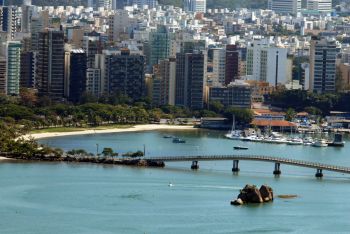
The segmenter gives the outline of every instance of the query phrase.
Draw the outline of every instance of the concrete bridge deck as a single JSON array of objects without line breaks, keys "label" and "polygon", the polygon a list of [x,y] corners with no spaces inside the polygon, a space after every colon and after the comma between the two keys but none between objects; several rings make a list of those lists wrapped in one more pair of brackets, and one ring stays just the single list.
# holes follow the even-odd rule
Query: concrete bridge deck
[{"label": "concrete bridge deck", "polygon": [[[233,160],[234,162],[232,170],[235,171],[239,171],[238,164],[239,160],[253,161],[257,161],[270,162],[275,163],[275,169],[274,174],[280,174],[280,164],[292,165],[293,166],[312,168],[317,169],[317,170],[316,177],[322,177],[322,170],[332,171],[341,173],[345,173],[350,174],[350,167],[339,166],[301,160],[284,158],[267,156],[251,155],[210,155],[206,156],[178,156],[156,157],[150,157],[146,159],[157,161],[169,162],[186,161],[192,161],[192,169],[198,169],[198,161],[206,161],[229,160]],[[319,176],[317,174],[318,172]]]}]

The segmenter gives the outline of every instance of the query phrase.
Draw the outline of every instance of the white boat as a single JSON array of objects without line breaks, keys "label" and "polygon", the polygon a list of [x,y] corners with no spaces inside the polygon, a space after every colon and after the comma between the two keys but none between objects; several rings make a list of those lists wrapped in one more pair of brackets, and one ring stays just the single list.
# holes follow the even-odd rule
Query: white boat
[{"label": "white boat", "polygon": [[242,131],[240,130],[235,130],[235,117],[233,114],[233,121],[231,131],[229,133],[225,134],[225,137],[230,138],[228,139],[239,140],[243,138],[242,135]]},{"label": "white boat", "polygon": [[230,138],[228,139],[239,140],[243,138],[241,134],[243,132],[240,130],[235,130],[230,132],[226,134],[225,133],[225,137]]},{"label": "white boat", "polygon": [[318,140],[316,140],[312,145],[312,146],[317,147],[327,147],[328,145],[326,140],[322,139]]},{"label": "white boat", "polygon": [[302,139],[297,137],[295,137],[290,139],[289,139],[287,143],[287,144],[292,145],[302,145],[304,143]]},{"label": "white boat", "polygon": [[267,143],[272,143],[281,144],[286,143],[288,142],[287,138],[286,138],[280,134],[276,132],[272,132],[271,135],[272,136],[267,137],[262,140],[262,142]]},{"label": "white boat", "polygon": [[306,145],[312,145],[316,142],[315,141],[314,139],[310,137],[307,137],[303,139],[303,144]]}]

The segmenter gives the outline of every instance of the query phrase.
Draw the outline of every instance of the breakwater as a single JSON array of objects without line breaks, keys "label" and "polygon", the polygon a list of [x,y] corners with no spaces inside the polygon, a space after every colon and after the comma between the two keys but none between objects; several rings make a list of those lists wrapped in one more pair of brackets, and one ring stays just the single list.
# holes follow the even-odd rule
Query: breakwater
[{"label": "breakwater", "polygon": [[18,155],[5,153],[1,153],[0,156],[7,158],[28,161],[36,161],[59,162],[82,163],[108,164],[117,165],[135,166],[140,167],[164,167],[165,163],[161,161],[156,161],[151,159],[133,158],[125,158],[103,157],[94,156],[76,155],[59,155],[61,156],[53,155],[35,155],[29,157],[25,155]]}]

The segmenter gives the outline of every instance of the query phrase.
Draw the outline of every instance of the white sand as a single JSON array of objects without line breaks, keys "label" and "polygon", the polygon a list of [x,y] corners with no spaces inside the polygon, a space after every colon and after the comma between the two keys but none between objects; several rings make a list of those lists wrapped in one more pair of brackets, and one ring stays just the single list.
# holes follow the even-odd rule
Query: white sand
[{"label": "white sand", "polygon": [[61,132],[41,133],[29,134],[24,137],[32,137],[35,139],[47,138],[51,137],[64,136],[81,135],[92,134],[115,133],[126,132],[147,131],[152,130],[194,130],[193,126],[168,125],[146,124],[148,125],[138,125],[128,128],[115,128],[99,130],[87,130],[79,131],[65,132]]},{"label": "white sand", "polygon": [[11,158],[1,157],[0,155],[0,161],[5,160],[13,160]]}]

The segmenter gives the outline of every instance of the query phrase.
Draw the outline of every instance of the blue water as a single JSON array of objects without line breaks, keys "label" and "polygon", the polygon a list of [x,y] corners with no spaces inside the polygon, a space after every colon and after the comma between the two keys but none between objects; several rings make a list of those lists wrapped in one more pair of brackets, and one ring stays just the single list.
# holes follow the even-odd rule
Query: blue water
[{"label": "blue water", "polygon": [[[315,178],[313,169],[281,165],[282,175],[276,179],[272,174],[274,164],[257,162],[240,162],[241,170],[237,176],[231,173],[232,161],[220,161],[216,162],[200,162],[200,171],[190,171],[190,162],[168,163],[165,168],[141,168],[107,165],[52,163],[22,163],[0,162],[0,233],[163,233],[350,233],[350,204],[348,200],[350,176],[337,173],[324,172],[325,177],[321,180]],[[149,132],[75,136],[43,139],[43,143],[67,149],[82,148],[94,153],[98,143],[100,150],[104,147],[111,147],[120,153],[139,149],[142,150],[145,143],[148,157],[160,155],[229,154],[235,153],[272,155],[346,166],[350,166],[350,142],[343,148],[317,148],[301,146],[273,145],[226,140],[222,136],[222,132],[196,130],[191,132],[171,131],[153,131]],[[272,186],[275,194],[298,194],[296,199],[277,199],[270,204],[234,207],[229,204],[230,200],[238,195],[240,189],[247,183],[260,185],[266,183]],[[186,139],[186,144],[173,144],[170,139],[162,138],[166,133]],[[233,145],[245,145],[249,147],[249,151],[233,151]],[[174,186],[168,187],[170,181]]]}]

